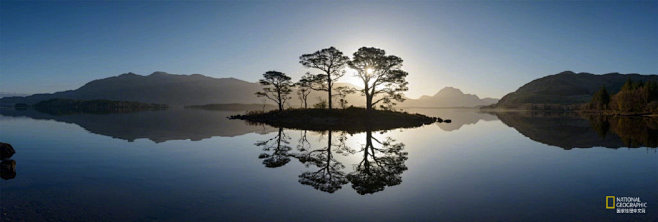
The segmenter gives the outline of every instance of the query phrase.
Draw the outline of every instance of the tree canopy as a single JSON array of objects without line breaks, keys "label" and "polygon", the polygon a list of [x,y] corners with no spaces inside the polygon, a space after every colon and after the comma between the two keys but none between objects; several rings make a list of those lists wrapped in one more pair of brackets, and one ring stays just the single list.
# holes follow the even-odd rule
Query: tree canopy
[{"label": "tree canopy", "polygon": [[309,73],[301,80],[310,83],[311,88],[315,90],[327,91],[328,95],[328,103],[329,109],[332,109],[332,91],[334,82],[345,74],[344,68],[349,60],[348,56],[344,56],[341,51],[333,47],[322,49],[310,54],[304,54],[299,58],[301,63],[304,67],[318,70],[322,72],[318,74],[311,74]]},{"label": "tree canopy", "polygon": [[279,111],[282,111],[285,104],[285,102],[292,98],[288,95],[292,92],[293,83],[291,82],[291,78],[284,73],[276,71],[268,71],[263,74],[263,79],[259,79],[259,83],[264,86],[263,91],[255,93],[259,97],[264,97],[268,99],[277,103]]},{"label": "tree canopy", "polygon": [[348,63],[351,68],[357,71],[356,76],[362,80],[364,88],[361,91],[366,98],[366,108],[369,110],[374,108],[378,103],[383,102],[382,108],[390,108],[395,105],[395,101],[401,102],[404,101],[403,92],[408,90],[406,76],[409,74],[401,69],[403,60],[399,57],[392,55],[386,55],[384,50],[372,47],[363,47],[353,54],[353,58]]}]

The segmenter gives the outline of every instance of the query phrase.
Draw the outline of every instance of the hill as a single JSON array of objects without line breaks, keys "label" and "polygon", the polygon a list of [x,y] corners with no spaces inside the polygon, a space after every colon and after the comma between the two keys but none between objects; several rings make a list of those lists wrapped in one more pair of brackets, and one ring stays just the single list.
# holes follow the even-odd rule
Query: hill
[{"label": "hill", "polygon": [[405,107],[474,107],[494,104],[499,100],[491,98],[484,98],[482,99],[475,95],[471,94],[465,94],[459,89],[451,87],[445,87],[432,96],[422,96],[418,99],[408,99],[404,102],[398,106]]},{"label": "hill", "polygon": [[611,94],[618,93],[622,86],[629,78],[635,81],[641,81],[645,82],[649,80],[658,81],[658,75],[623,74],[617,73],[600,74],[582,73],[575,73],[571,71],[567,71],[543,77],[532,81],[522,86],[514,92],[507,94],[495,105],[490,108],[518,108],[523,109],[535,104],[548,104],[567,105],[582,104],[590,101],[594,93],[604,85]]},{"label": "hill", "polygon": [[[149,75],[140,75],[132,73],[127,73],[116,76],[95,80],[87,83],[78,89],[46,94],[36,94],[28,96],[16,96],[0,98],[0,104],[7,104],[24,103],[32,105],[44,100],[55,99],[93,100],[99,99],[121,101],[131,101],[145,103],[165,104],[174,107],[214,104],[262,104],[267,101],[253,94],[263,88],[260,84],[232,78],[215,78],[198,74],[184,75],[161,72],[155,72]],[[448,87],[443,89],[433,96],[424,96],[419,99],[408,99],[398,107],[471,107],[495,103],[495,99],[486,98],[481,99],[474,95],[462,93],[459,89]],[[358,93],[347,95],[348,105],[361,106],[365,105],[365,98]],[[309,104],[316,104],[322,100],[326,101],[326,92],[320,91],[314,91],[309,96]],[[287,105],[291,107],[300,107],[301,102],[293,92],[293,98]],[[344,86],[358,88],[352,84],[338,82],[335,87]]]},{"label": "hill", "polygon": [[92,81],[75,90],[63,91],[50,94],[37,94],[25,97],[9,97],[0,99],[0,103],[20,103],[34,104],[40,101],[55,98],[84,100],[101,99],[175,105],[191,105],[217,103],[259,103],[258,99],[252,95],[261,88],[258,84],[231,78],[213,78],[198,74],[186,75],[169,74],[164,72],[155,72],[147,76],[138,75],[133,73],[128,73],[112,77]]}]

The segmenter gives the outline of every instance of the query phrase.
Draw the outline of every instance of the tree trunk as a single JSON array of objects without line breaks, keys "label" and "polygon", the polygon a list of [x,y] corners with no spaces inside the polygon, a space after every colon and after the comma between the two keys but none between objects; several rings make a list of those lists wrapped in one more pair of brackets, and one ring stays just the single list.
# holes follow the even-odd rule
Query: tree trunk
[{"label": "tree trunk", "polygon": [[277,100],[279,111],[282,111],[283,109],[283,104],[282,102],[280,90],[277,90],[277,94],[278,102]]},{"label": "tree trunk", "polygon": [[332,86],[331,77],[328,73],[328,107],[331,111],[332,107]]},{"label": "tree trunk", "polygon": [[366,94],[366,110],[372,110],[372,95],[370,95]]}]

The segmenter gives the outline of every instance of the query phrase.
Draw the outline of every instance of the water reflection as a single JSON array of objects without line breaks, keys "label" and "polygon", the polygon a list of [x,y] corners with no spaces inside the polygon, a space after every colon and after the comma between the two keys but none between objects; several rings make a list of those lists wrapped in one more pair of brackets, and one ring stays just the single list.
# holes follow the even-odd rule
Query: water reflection
[{"label": "water reflection", "polygon": [[266,167],[270,168],[274,168],[282,166],[290,162],[290,158],[293,154],[289,153],[292,149],[289,143],[290,138],[284,132],[283,128],[279,128],[278,132],[275,137],[263,141],[259,141],[255,143],[256,146],[261,147],[263,151],[269,152],[271,153],[263,153],[259,155],[259,159],[263,159],[263,163]]},{"label": "water reflection", "polygon": [[132,113],[88,114],[54,115],[40,112],[30,109],[26,110],[0,109],[0,115],[14,117],[28,117],[34,119],[53,120],[77,125],[92,133],[108,136],[132,142],[137,139],[145,138],[158,143],[170,140],[188,140],[197,141],[215,136],[230,137],[251,133],[267,133],[272,132],[276,129],[265,125],[250,125],[243,121],[232,121],[225,117],[237,113],[233,111],[213,111],[194,109],[173,109],[161,111],[147,111]]},{"label": "water reflection", "polygon": [[359,163],[354,171],[347,176],[348,180],[352,183],[352,187],[360,194],[364,194],[373,193],[384,190],[384,187],[399,185],[402,181],[400,174],[407,169],[405,162],[407,159],[407,152],[403,152],[404,147],[404,143],[396,143],[392,138],[388,137],[383,142],[372,136],[372,131],[366,132],[366,145],[362,148],[363,158]]},{"label": "water reflection", "polygon": [[0,163],[0,177],[5,180],[7,180],[12,179],[16,177],[16,162],[15,160],[7,159],[3,159]]},{"label": "water reflection", "polygon": [[474,125],[481,121],[493,121],[498,120],[494,114],[479,112],[479,109],[459,108],[410,108],[405,110],[412,113],[418,113],[430,116],[435,116],[451,120],[451,123],[435,123],[441,130],[450,132],[451,131],[456,131],[467,125]]},{"label": "water reflection", "polygon": [[[254,144],[266,152],[258,155],[265,167],[272,168],[284,166],[294,158],[309,169],[298,176],[298,182],[324,192],[333,193],[342,188],[346,183],[351,183],[353,189],[361,195],[375,193],[383,190],[388,186],[395,186],[402,182],[401,174],[407,169],[405,162],[408,158],[408,153],[404,151],[405,145],[390,137],[378,138],[373,135],[374,131],[366,131],[364,141],[353,141],[362,148],[358,150],[347,144],[350,137],[359,138],[344,132],[331,131],[315,132],[318,138],[312,138],[308,131],[299,131],[300,135],[294,151],[290,136],[286,135],[286,131],[293,132],[280,127],[278,132],[272,137],[266,140],[258,141]],[[326,140],[326,145],[320,145],[309,142],[309,139]],[[351,168],[346,166],[350,159],[356,159]],[[337,156],[343,157],[340,161]],[[382,135],[386,132],[378,132]]]},{"label": "water reflection", "polygon": [[[347,184],[346,174],[342,171],[346,166],[334,157],[334,154],[348,155],[354,153],[352,149],[346,145],[347,134],[343,132],[338,135],[338,144],[333,144],[332,131],[327,131],[327,146],[314,149],[310,147],[307,136],[307,131],[303,131],[299,141],[301,146],[298,146],[300,153],[297,157],[300,162],[305,164],[306,167],[314,166],[318,169],[316,170],[307,171],[299,175],[299,183],[310,186],[316,189],[325,192],[332,193],[342,188],[342,185]],[[308,144],[308,148],[304,146]]]},{"label": "water reflection", "polygon": [[628,148],[649,147],[653,148],[658,147],[658,118],[631,116],[611,116],[589,115],[574,113],[538,112],[500,112],[495,113],[500,120],[507,125],[514,128],[523,135],[535,141],[549,145],[560,147],[564,149],[600,147],[613,148],[630,147]]},{"label": "water reflection", "polygon": [[15,151],[11,144],[0,142],[0,178],[7,180],[12,179],[16,177],[16,161],[11,159],[10,159],[15,153]]}]

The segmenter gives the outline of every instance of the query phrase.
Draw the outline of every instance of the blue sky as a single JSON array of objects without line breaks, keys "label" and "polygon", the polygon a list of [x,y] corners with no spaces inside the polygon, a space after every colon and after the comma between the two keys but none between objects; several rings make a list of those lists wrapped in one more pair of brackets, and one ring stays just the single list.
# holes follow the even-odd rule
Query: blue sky
[{"label": "blue sky", "polygon": [[[77,88],[89,81],[128,72],[147,74],[157,71],[185,74],[199,73],[216,77],[233,77],[255,82],[266,70],[280,70],[298,79],[306,70],[297,62],[300,55],[333,45],[349,55],[362,46],[378,47],[404,59],[404,69],[409,72],[410,91],[406,94],[411,97],[435,93],[444,86],[453,86],[480,96],[499,97],[534,79],[566,70],[597,73],[619,72],[624,73],[658,73],[658,2],[616,1],[552,1],[548,2],[512,1],[402,1],[395,2],[376,1],[315,1],[165,2],[15,2],[1,1],[0,6],[0,92],[31,93],[51,92]],[[344,78],[350,83],[353,78]]]}]

